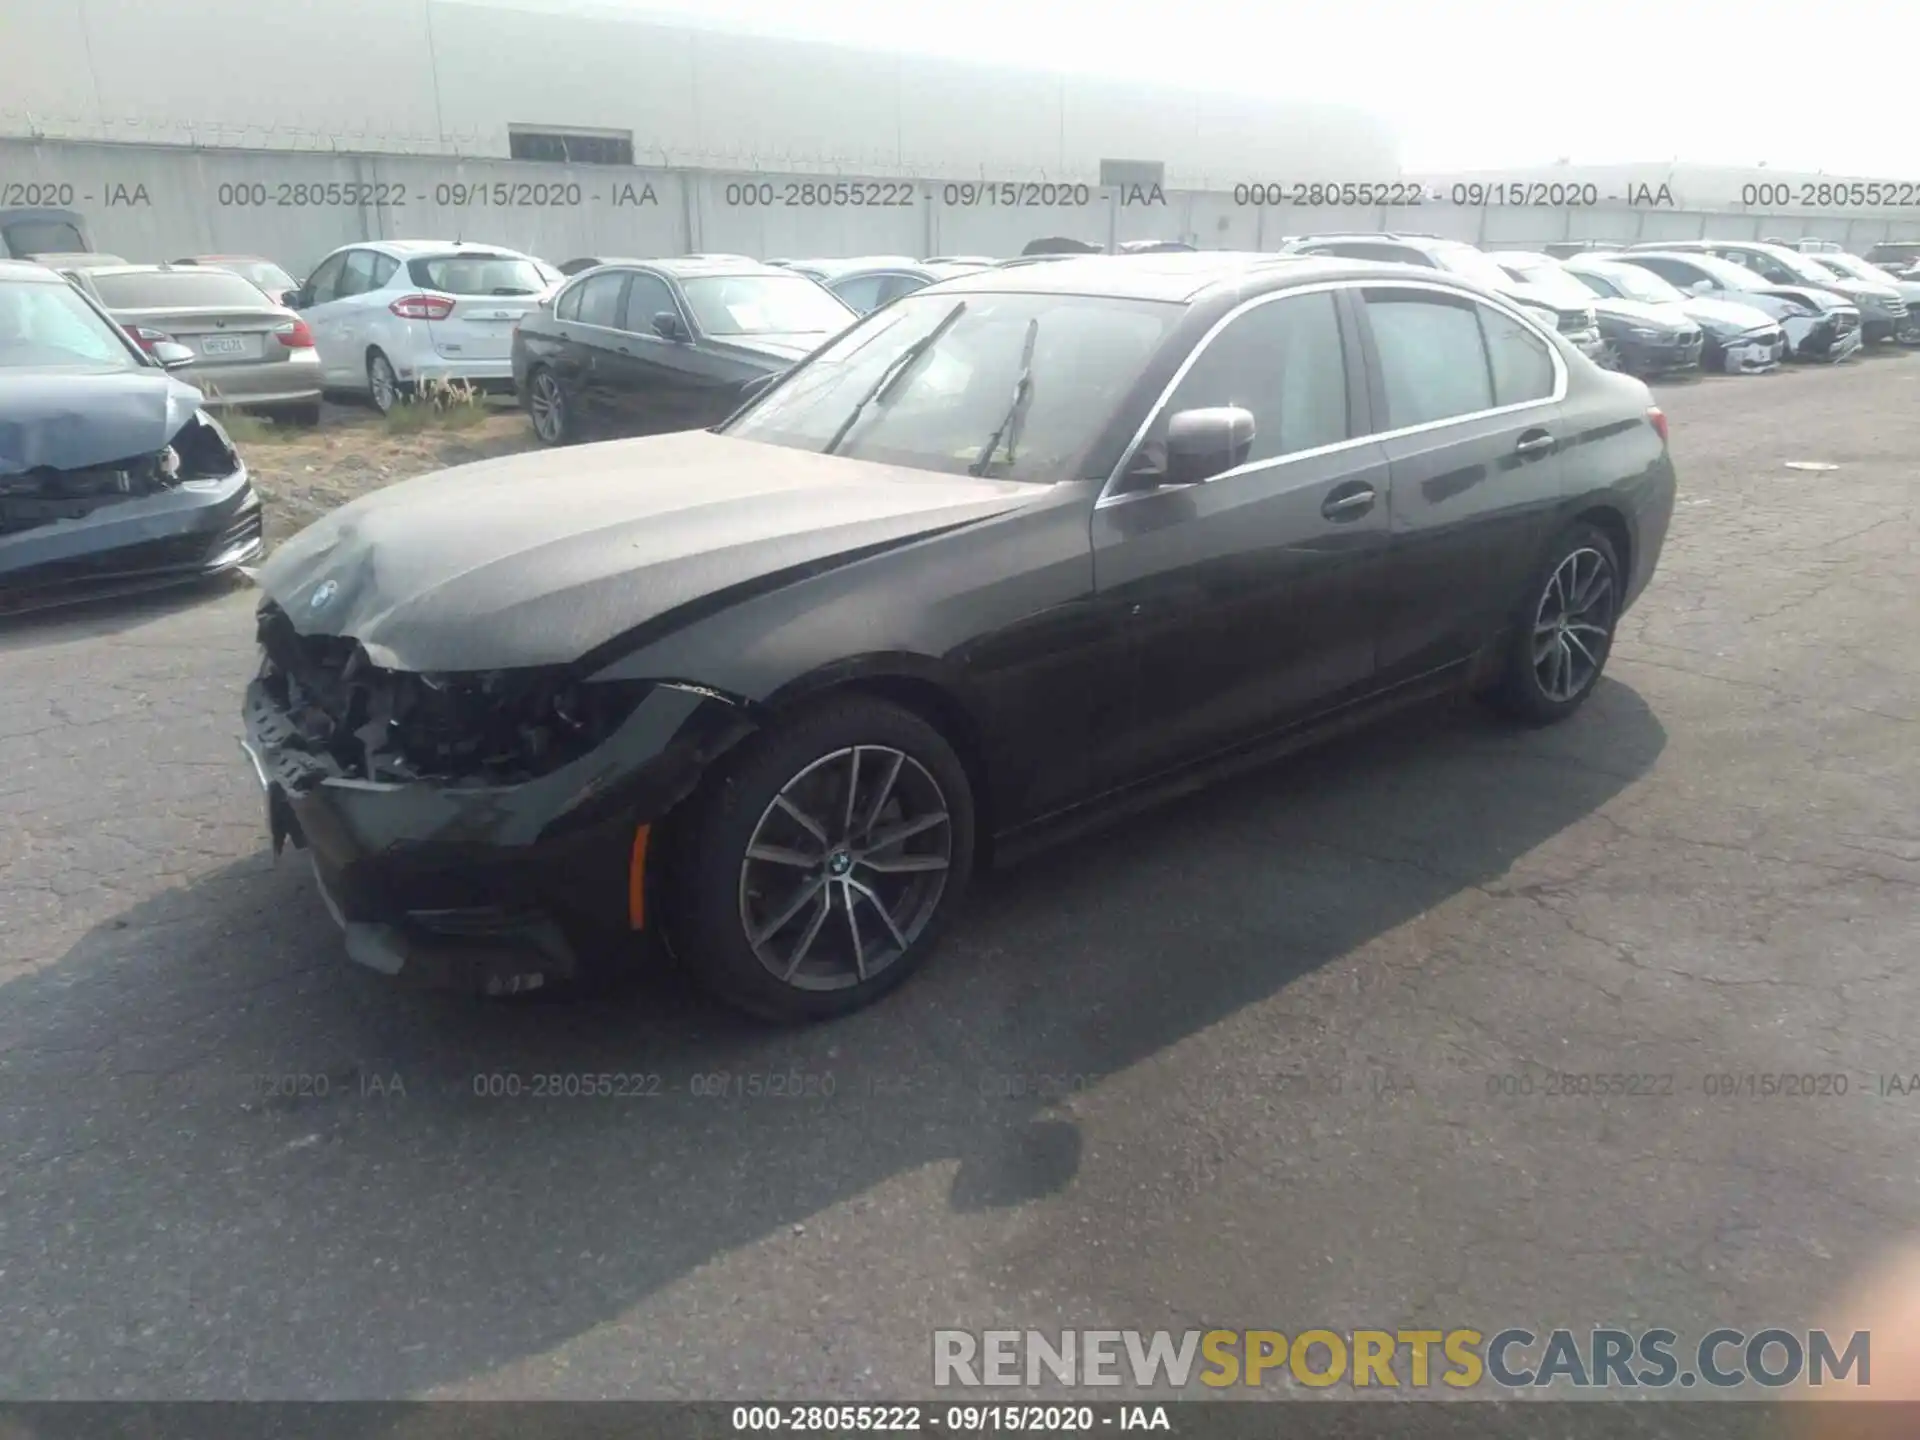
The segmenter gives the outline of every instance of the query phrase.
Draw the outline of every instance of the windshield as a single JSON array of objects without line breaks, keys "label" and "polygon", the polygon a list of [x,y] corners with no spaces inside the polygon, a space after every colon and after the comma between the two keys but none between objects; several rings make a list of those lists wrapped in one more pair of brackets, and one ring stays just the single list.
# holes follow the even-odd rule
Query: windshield
[{"label": "windshield", "polygon": [[855,312],[814,281],[799,275],[705,277],[685,280],[682,286],[702,332],[712,336],[819,333],[840,331],[854,318]]},{"label": "windshield", "polygon": [[[866,396],[874,397],[834,450],[838,454],[932,471],[963,474],[976,464],[1012,408],[1024,367],[1029,379],[1010,462],[1004,439],[988,475],[1047,483],[1065,478],[1115,412],[1184,308],[1178,305],[1061,294],[921,294],[896,301],[808,360],[798,371],[724,428],[730,436],[823,452]],[[910,348],[943,325],[947,326],[920,358],[897,373],[883,395],[873,393]]]},{"label": "windshield", "polygon": [[1707,253],[1685,252],[1677,257],[1706,275],[1713,277],[1723,288],[1739,290],[1766,290],[1771,283],[1765,277],[1743,265]]},{"label": "windshield", "polygon": [[1576,278],[1568,273],[1556,263],[1533,260],[1517,263],[1509,262],[1520,281],[1556,304],[1582,308],[1590,307],[1593,297],[1591,291]]},{"label": "windshield", "polygon": [[1651,303],[1681,303],[1687,298],[1683,293],[1663,278],[1631,264],[1613,263],[1592,263],[1590,267],[1593,273],[1616,288],[1625,298]]},{"label": "windshield", "polygon": [[99,371],[129,371],[147,368],[115,331],[68,283],[0,282],[0,369],[75,367]]},{"label": "windshield", "polygon": [[1764,252],[1790,275],[1800,280],[1818,285],[1827,283],[1836,278],[1835,273],[1826,269],[1813,257],[1789,250]]},{"label": "windshield", "polygon": [[415,286],[451,295],[524,296],[538,294],[549,284],[533,261],[522,258],[482,254],[444,256],[413,260],[408,263],[408,273]]},{"label": "windshield", "polygon": [[96,271],[90,277],[103,304],[111,310],[222,308],[259,308],[269,302],[258,287],[228,270],[210,268],[113,274]]},{"label": "windshield", "polygon": [[1880,284],[1897,284],[1897,278],[1888,272],[1854,255],[1841,253],[1823,253],[1816,258],[1820,265],[1840,276]]}]

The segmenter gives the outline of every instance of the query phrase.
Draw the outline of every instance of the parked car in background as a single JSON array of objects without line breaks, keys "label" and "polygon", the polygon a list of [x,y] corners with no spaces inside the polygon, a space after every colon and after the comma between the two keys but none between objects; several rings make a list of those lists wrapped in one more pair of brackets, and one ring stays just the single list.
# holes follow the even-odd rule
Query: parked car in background
[{"label": "parked car in background", "polygon": [[[1666,421],[1643,382],[1596,368],[1510,299],[1453,277],[1351,263],[1184,254],[981,270],[908,296],[859,321],[716,428],[549,456],[513,455],[372,491],[285,541],[259,570],[261,666],[241,705],[274,843],[306,847],[351,957],[388,975],[487,994],[519,993],[631,961],[636,947],[658,940],[727,1002],[779,1021],[821,1020],[877,1001],[927,958],[981,862],[1009,862],[1099,813],[1255,765],[1390,708],[1471,689],[1535,726],[1573,716],[1599,684],[1618,625],[1656,571],[1676,497]],[[1603,749],[1605,714],[1555,750]]]},{"label": "parked car in background", "polygon": [[897,255],[869,255],[849,258],[808,258],[792,259],[781,262],[781,267],[806,276],[824,284],[843,274],[892,266],[910,267],[921,263],[909,256]]},{"label": "parked car in background", "polygon": [[105,252],[86,251],[82,252],[50,252],[32,256],[33,261],[49,268],[64,272],[110,266],[123,266],[131,263],[123,257]]},{"label": "parked car in background", "polygon": [[859,265],[845,270],[829,270],[817,279],[858,313],[865,314],[898,298],[940,281],[971,273],[986,267],[974,264],[954,263],[908,262],[885,262],[876,266]]},{"label": "parked car in background", "polygon": [[1706,369],[1724,373],[1757,373],[1775,368],[1786,354],[1786,337],[1778,322],[1766,311],[1748,304],[1687,294],[1646,268],[1584,253],[1563,262],[1565,270],[1600,296],[1595,309],[1604,315],[1607,307],[1645,306],[1661,313],[1675,308],[1699,329],[1703,338],[1700,363]]},{"label": "parked car in background", "polygon": [[1704,342],[1704,334],[1678,304],[1655,304],[1636,300],[1604,297],[1553,258],[1537,252],[1499,251],[1492,256],[1513,279],[1569,308],[1581,303],[1593,307],[1603,342],[1601,350],[1594,358],[1606,368],[1643,376],[1690,371],[1699,368]]},{"label": "parked car in background", "polygon": [[1016,268],[1056,262],[1081,257],[1082,252],[1061,252],[1027,255],[997,260],[992,268],[1001,269]]},{"label": "parked car in background", "polygon": [[1870,342],[1891,339],[1908,324],[1907,306],[1894,285],[1855,280],[1827,270],[1811,257],[1787,245],[1756,241],[1706,241],[1681,244],[1631,247],[1676,252],[1705,252],[1744,267],[1775,285],[1812,288],[1836,295],[1859,311],[1862,341]]},{"label": "parked car in background", "polygon": [[512,337],[511,368],[516,391],[541,442],[558,446],[593,434],[630,435],[710,426],[738,408],[748,384],[778,374],[850,324],[856,313],[818,283],[800,274],[749,261],[675,260],[619,261],[574,277],[522,321]]},{"label": "parked car in background", "polygon": [[978,267],[988,267],[997,263],[995,257],[972,255],[950,255],[944,256],[927,257],[921,263],[932,265],[966,265]]},{"label": "parked car in background", "polygon": [[1868,249],[1864,257],[1869,262],[1899,274],[1920,264],[1920,239],[1904,239],[1878,242]]},{"label": "parked car in background", "polygon": [[602,265],[613,263],[622,263],[623,257],[579,257],[567,261],[555,267],[560,276],[564,279]]},{"label": "parked car in background", "polygon": [[0,258],[38,259],[46,255],[68,255],[88,253],[95,250],[88,224],[82,214],[69,209],[33,206],[0,208]]},{"label": "parked car in background", "polygon": [[1044,237],[1028,242],[1021,251],[1023,257],[1041,256],[1103,254],[1106,248],[1098,244],[1069,237]]},{"label": "parked car in background", "polygon": [[1112,253],[1124,255],[1178,253],[1197,253],[1198,247],[1182,241],[1160,240],[1137,240],[1117,243]]},{"label": "parked car in background", "polygon": [[1616,251],[1624,242],[1616,242],[1589,240],[1546,243],[1542,247],[1542,251],[1550,257],[1563,260],[1577,255],[1598,251]]},{"label": "parked car in background", "polygon": [[1323,255],[1444,270],[1514,297],[1544,319],[1587,357],[1597,359],[1605,352],[1596,314],[1588,296],[1570,297],[1563,291],[1559,300],[1513,278],[1490,255],[1464,242],[1429,236],[1398,233],[1365,233],[1295,237],[1284,244],[1284,253]]},{"label": "parked car in background", "polygon": [[288,304],[291,296],[298,288],[298,282],[279,265],[263,257],[234,255],[204,255],[179,259],[169,262],[176,266],[203,266],[225,270],[241,276],[254,284],[278,304]]},{"label": "parked car in background", "polygon": [[1808,259],[1821,268],[1834,272],[1841,277],[1895,290],[1907,306],[1907,318],[1895,331],[1894,338],[1900,343],[1909,345],[1920,344],[1920,280],[1900,277],[1855,255],[1840,250],[1823,250],[1809,254]]},{"label": "parked car in background", "polygon": [[321,402],[321,372],[310,327],[292,310],[273,301],[252,282],[226,269],[198,266],[132,265],[66,271],[69,279],[95,299],[144,351],[170,341],[187,347],[193,358],[178,369],[181,377],[201,390],[206,407],[255,409],[293,423],[316,424]]},{"label": "parked car in background", "polygon": [[1703,251],[1659,251],[1636,249],[1602,257],[1636,265],[1668,281],[1674,287],[1699,298],[1729,300],[1764,311],[1781,325],[1786,337],[1788,356],[1797,360],[1841,361],[1857,352],[1862,344],[1858,309],[1822,287],[1774,284],[1752,270]]},{"label": "parked car in background", "polygon": [[225,431],[202,409],[200,393],[167,372],[195,358],[185,347],[165,341],[144,352],[80,289],[42,265],[0,260],[0,542],[0,613],[12,613],[99,595],[145,589],[231,570],[258,557],[262,549],[261,504]]},{"label": "parked car in background", "polygon": [[366,393],[384,415],[424,383],[461,380],[483,390],[504,392],[512,389],[512,329],[536,307],[550,283],[539,262],[523,253],[481,243],[409,240],[367,242],[343,247],[325,257],[296,293],[294,304],[312,330],[325,386]]}]

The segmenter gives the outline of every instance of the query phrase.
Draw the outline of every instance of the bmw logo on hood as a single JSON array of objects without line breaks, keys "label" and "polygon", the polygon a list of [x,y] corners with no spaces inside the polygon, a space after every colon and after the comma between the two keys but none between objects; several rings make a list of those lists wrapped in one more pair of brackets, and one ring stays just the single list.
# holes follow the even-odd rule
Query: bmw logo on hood
[{"label": "bmw logo on hood", "polygon": [[339,587],[335,580],[327,580],[317,587],[311,597],[309,603],[310,609],[317,610],[322,608],[330,602],[337,593]]}]

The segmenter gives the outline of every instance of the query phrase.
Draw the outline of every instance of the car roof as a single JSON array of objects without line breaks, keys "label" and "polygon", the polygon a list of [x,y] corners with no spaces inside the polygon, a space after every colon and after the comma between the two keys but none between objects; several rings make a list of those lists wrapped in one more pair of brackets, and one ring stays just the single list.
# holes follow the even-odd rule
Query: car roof
[{"label": "car roof", "polygon": [[66,279],[56,271],[36,261],[20,259],[0,258],[0,280],[33,283],[67,284]]},{"label": "car roof", "polygon": [[777,277],[792,276],[792,271],[750,259],[719,256],[684,256],[617,262],[644,265],[679,279],[707,277],[747,277],[756,276]]},{"label": "car roof", "polygon": [[838,278],[871,270],[916,269],[924,268],[923,262],[910,256],[898,255],[870,255],[857,257],[796,259],[786,262],[788,267],[805,269],[818,272],[831,278]]},{"label": "car roof", "polygon": [[423,255],[456,254],[470,252],[500,254],[516,258],[534,258],[511,247],[483,242],[380,239],[354,242],[339,249],[372,249],[400,258],[415,257]]},{"label": "car roof", "polygon": [[1076,256],[1037,265],[976,269],[939,284],[940,293],[1060,293],[1190,303],[1215,288],[1248,288],[1252,282],[1270,282],[1272,287],[1296,281],[1373,276],[1461,284],[1459,277],[1414,266],[1351,259],[1262,252],[1205,251],[1113,256]]}]

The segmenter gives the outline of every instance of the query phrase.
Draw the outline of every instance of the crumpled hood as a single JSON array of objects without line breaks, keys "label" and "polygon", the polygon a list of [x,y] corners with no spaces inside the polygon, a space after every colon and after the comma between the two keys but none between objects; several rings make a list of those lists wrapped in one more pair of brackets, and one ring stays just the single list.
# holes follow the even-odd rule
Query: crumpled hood
[{"label": "crumpled hood", "polygon": [[9,374],[0,393],[0,474],[18,474],[44,467],[66,470],[96,466],[157,452],[167,445],[203,404],[202,393],[157,369],[125,372],[50,371]]},{"label": "crumpled hood", "polygon": [[373,492],[331,513],[284,543],[257,572],[256,581],[301,632],[353,636],[377,666],[414,671],[466,671],[568,663],[634,628],[688,605],[722,603],[802,578],[819,566],[1002,514],[1044,492],[1030,485],[932,473],[694,432],[522,454],[461,466]]},{"label": "crumpled hood", "polygon": [[1686,313],[1705,329],[1721,333],[1740,333],[1777,324],[1776,319],[1765,310],[1744,303],[1700,297],[1690,297],[1681,304]]}]

